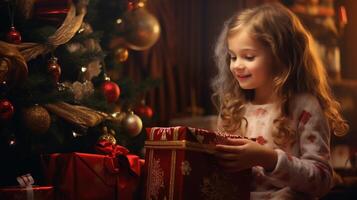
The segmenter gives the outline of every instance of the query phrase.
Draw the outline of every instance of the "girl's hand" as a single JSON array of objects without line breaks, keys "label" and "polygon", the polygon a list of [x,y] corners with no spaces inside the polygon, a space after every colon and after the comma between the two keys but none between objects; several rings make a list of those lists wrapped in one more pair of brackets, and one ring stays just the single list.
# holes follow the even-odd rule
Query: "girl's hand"
[{"label": "girl's hand", "polygon": [[274,169],[277,161],[277,154],[274,150],[247,139],[229,139],[227,145],[216,145],[216,151],[215,156],[217,157],[219,165],[222,166],[225,171],[232,172],[239,171],[250,168],[254,166],[261,166],[265,168],[265,170],[270,171]]}]

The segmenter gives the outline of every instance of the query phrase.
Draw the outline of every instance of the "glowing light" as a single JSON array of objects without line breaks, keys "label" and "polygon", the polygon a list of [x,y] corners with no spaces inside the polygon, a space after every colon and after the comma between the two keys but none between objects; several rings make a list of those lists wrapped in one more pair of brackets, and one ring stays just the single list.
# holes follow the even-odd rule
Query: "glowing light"
[{"label": "glowing light", "polygon": [[81,70],[82,72],[86,72],[87,70],[87,68],[86,67],[82,67]]},{"label": "glowing light", "polygon": [[121,24],[122,23],[122,19],[120,18],[119,17],[116,21],[117,24]]}]

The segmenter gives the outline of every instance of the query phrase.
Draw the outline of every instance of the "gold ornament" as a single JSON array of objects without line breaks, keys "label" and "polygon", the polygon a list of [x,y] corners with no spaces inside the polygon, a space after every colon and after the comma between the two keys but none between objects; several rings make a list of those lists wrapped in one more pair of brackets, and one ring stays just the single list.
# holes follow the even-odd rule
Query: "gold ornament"
[{"label": "gold ornament", "polygon": [[145,50],[149,48],[156,43],[160,35],[160,26],[158,20],[143,7],[139,7],[131,11],[127,11],[124,15],[122,20],[122,24],[118,24],[117,29],[124,32],[124,38],[127,46],[134,50]]},{"label": "gold ornament", "polygon": [[126,61],[128,59],[129,55],[129,53],[127,49],[125,48],[118,48],[115,53],[115,59],[117,63],[121,63]]},{"label": "gold ornament", "polygon": [[138,135],[141,131],[143,126],[142,121],[139,117],[132,112],[126,114],[122,120],[122,125],[129,136],[134,137]]},{"label": "gold ornament", "polygon": [[114,130],[110,130],[110,133],[108,133],[108,131],[107,127],[103,127],[103,133],[99,138],[99,140],[104,140],[109,142],[113,144],[116,144],[116,141],[115,134]]},{"label": "gold ornament", "polygon": [[23,114],[23,118],[25,125],[32,133],[39,134],[43,134],[47,132],[49,128],[51,123],[51,119],[49,113],[44,107],[37,105],[24,109]]}]

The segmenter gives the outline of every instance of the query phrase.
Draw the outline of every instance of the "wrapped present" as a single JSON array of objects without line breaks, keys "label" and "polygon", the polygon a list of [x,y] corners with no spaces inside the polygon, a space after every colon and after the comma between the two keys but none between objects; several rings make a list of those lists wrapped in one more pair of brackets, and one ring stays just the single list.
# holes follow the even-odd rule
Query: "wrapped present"
[{"label": "wrapped present", "polygon": [[228,138],[240,138],[240,136],[218,133],[196,128],[180,127],[170,127],[164,128],[160,127],[150,128],[147,129],[147,138],[145,144],[146,151],[145,166],[146,175],[144,197],[145,199],[174,200],[193,199],[198,200],[202,199],[209,200],[226,200],[235,199],[244,200],[250,198],[251,170],[229,173],[222,171],[217,164],[213,156],[214,150],[216,144],[225,144]]},{"label": "wrapped present", "polygon": [[[140,177],[142,161],[135,155],[129,155],[126,149],[118,145],[114,145],[107,143],[99,147],[99,151],[109,152],[113,155],[105,155],[81,153],[77,153],[51,154],[47,163],[46,175],[49,183],[55,186],[55,195],[57,200],[75,200],[79,199],[84,200],[100,200],[104,199],[109,200],[124,199],[128,200],[136,198]],[[111,148],[113,150],[107,150]]]},{"label": "wrapped present", "polygon": [[15,186],[11,187],[1,187],[0,190],[0,199],[7,200],[53,200],[54,198],[53,191],[53,187],[51,186],[36,186],[20,187]]}]

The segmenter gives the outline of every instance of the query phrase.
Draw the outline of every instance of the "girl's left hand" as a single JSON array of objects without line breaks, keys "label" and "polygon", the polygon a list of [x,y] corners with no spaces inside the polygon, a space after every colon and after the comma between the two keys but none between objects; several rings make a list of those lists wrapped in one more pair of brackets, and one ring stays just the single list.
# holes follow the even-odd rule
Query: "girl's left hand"
[{"label": "girl's left hand", "polygon": [[215,156],[217,157],[219,165],[222,166],[225,171],[232,172],[239,171],[250,168],[254,166],[261,166],[270,171],[274,169],[277,161],[277,154],[274,150],[247,139],[228,139],[228,143],[224,145],[216,145],[216,151]]}]

